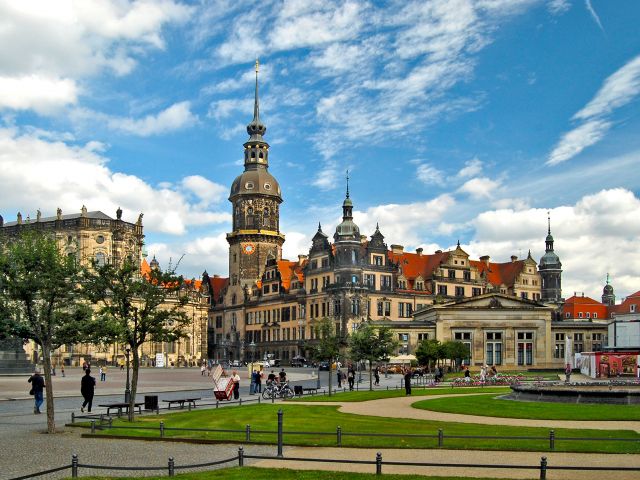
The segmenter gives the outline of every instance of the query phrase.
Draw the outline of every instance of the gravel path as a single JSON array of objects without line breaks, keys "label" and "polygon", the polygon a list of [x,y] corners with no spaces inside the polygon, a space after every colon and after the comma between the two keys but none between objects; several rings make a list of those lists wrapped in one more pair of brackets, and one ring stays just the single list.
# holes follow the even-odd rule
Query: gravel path
[{"label": "gravel path", "polygon": [[[352,414],[399,418],[493,425],[521,426],[534,427],[609,430],[633,430],[640,433],[640,421],[588,421],[542,420],[492,417],[438,412],[413,408],[412,404],[418,401],[450,397],[459,395],[445,395],[414,396],[390,398],[358,402],[308,402],[308,404],[319,405],[340,405],[339,411]],[[488,395],[479,392],[477,395]]]}]

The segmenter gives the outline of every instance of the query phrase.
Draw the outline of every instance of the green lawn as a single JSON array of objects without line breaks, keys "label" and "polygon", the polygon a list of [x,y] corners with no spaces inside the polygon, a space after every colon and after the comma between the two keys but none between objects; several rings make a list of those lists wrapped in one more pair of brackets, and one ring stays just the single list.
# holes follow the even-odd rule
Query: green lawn
[{"label": "green lawn", "polygon": [[607,405],[585,404],[570,404],[550,402],[526,402],[500,399],[489,396],[477,396],[435,399],[416,402],[412,406],[416,408],[439,412],[470,414],[484,416],[514,418],[593,421],[616,420],[640,420],[640,405]]},{"label": "green lawn", "polygon": [[[365,390],[345,392],[341,392],[331,396],[325,395],[304,396],[291,400],[294,401],[317,402],[326,402],[330,401],[341,402],[359,402],[363,401],[387,398],[404,397],[405,393],[404,389],[395,389],[393,390],[377,390],[371,391]],[[455,387],[445,386],[443,387],[430,387],[426,388],[416,387],[412,387],[412,393],[414,396],[425,395],[433,395],[452,394],[461,395],[473,393],[492,393],[505,394],[511,391],[508,387]]]},{"label": "green lawn", "polygon": [[[213,409],[154,416],[138,417],[135,425],[149,428],[143,430],[131,429],[125,420],[114,422],[114,426],[119,426],[124,428],[99,431],[100,435],[124,435],[145,438],[159,438],[159,421],[165,421],[165,438],[187,438],[195,440],[245,442],[244,426],[251,424],[251,442],[276,444],[277,412],[280,407],[284,413],[284,443],[290,445],[319,446],[336,446],[336,427],[341,426],[343,434],[342,445],[346,447],[387,448],[437,448],[437,439],[407,436],[393,437],[374,436],[368,437],[348,435],[352,433],[375,433],[413,435],[417,434],[436,435],[439,428],[443,429],[445,434],[444,447],[459,449],[516,450],[526,451],[547,449],[549,429],[543,428],[496,426],[378,417],[340,413],[337,406],[305,405],[287,404],[281,405],[263,404],[235,408]],[[640,442],[590,441],[571,442],[556,440],[556,450],[562,451],[629,453],[640,453]],[[640,435],[629,430],[611,431],[568,429],[556,429],[556,438],[567,437],[631,438],[640,440]],[[446,438],[446,435],[523,436],[542,437],[534,440]],[[223,429],[239,430],[243,432],[176,431],[169,428]],[[310,434],[295,434],[286,432],[315,432]],[[259,430],[264,430],[275,433],[254,433]]]},{"label": "green lawn", "polygon": [[[275,469],[250,467],[219,469],[214,471],[194,473],[176,474],[175,479],[180,480],[244,480],[248,479],[255,480],[272,480],[276,478],[280,480],[371,480],[378,478],[375,474],[332,471]],[[442,477],[411,475],[398,475],[385,473],[385,469],[390,471],[393,467],[383,465],[384,480],[458,480],[465,477]],[[131,480],[131,477],[79,477],[83,480]],[[143,477],[147,480],[166,480],[166,475],[155,477]],[[480,479],[474,477],[475,480],[493,480],[488,478]],[[336,468],[340,468],[341,464],[336,464]],[[372,471],[376,467],[372,465]]]}]

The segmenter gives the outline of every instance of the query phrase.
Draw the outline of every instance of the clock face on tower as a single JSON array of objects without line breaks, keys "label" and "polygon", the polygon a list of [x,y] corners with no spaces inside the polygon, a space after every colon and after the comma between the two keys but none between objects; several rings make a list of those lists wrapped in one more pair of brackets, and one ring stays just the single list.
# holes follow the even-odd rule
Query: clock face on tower
[{"label": "clock face on tower", "polygon": [[252,244],[250,243],[242,245],[242,249],[243,253],[249,255],[253,254],[255,250],[255,246]]}]

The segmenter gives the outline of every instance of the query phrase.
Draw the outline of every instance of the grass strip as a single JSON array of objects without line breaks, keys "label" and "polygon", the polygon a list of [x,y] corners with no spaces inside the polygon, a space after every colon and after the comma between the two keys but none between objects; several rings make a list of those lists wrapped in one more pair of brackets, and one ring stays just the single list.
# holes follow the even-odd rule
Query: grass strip
[{"label": "grass strip", "polygon": [[438,412],[468,414],[491,417],[535,419],[590,421],[640,421],[640,405],[575,404],[548,402],[527,402],[494,398],[490,396],[474,396],[469,397],[446,398],[420,401],[411,405],[415,408]]},{"label": "grass strip", "polygon": [[[379,477],[374,474],[315,470],[298,470],[249,467],[236,467],[205,472],[176,474],[174,478],[178,480],[218,480],[222,478],[226,480],[272,480],[276,478],[280,480],[372,480]],[[458,480],[466,477],[445,477],[390,474],[384,473],[385,480]],[[90,477],[79,477],[83,480],[131,480],[131,477],[104,477],[94,476]],[[155,477],[143,477],[147,480],[164,480],[168,477],[164,475]],[[488,478],[480,478],[472,477],[476,480],[496,480]],[[387,469],[393,468],[387,465]],[[373,470],[376,467],[372,465]]]},{"label": "grass strip", "polygon": [[[276,438],[277,422],[277,410],[282,408],[284,415],[284,442],[288,445],[311,446],[336,446],[337,440],[336,430],[339,425],[342,430],[342,446],[368,448],[415,448],[426,449],[437,448],[437,439],[411,436],[416,434],[437,435],[438,429],[443,429],[445,436],[443,448],[527,451],[545,451],[549,449],[549,429],[536,427],[506,426],[458,423],[369,416],[341,413],[336,406],[297,405],[291,403],[282,405],[261,404],[232,409],[213,409],[136,418],[135,426],[154,427],[146,430],[133,429],[125,420],[115,421],[114,425],[122,428],[98,431],[99,435],[131,436],[141,438],[159,438],[159,422],[164,421],[166,438],[245,443],[245,426],[251,424],[251,443],[275,444]],[[633,431],[625,430],[555,429],[557,451],[612,453],[640,453],[640,435]],[[446,438],[447,435],[528,437],[542,437],[535,440]],[[563,441],[562,437],[599,438],[625,438],[634,441]],[[239,430],[239,432],[219,432],[170,430],[176,428],[221,429]],[[378,436],[357,436],[352,433],[372,433]],[[306,434],[295,434],[286,432],[314,432]],[[260,430],[265,430],[271,433],[255,433]],[[405,436],[379,436],[380,434]]]}]

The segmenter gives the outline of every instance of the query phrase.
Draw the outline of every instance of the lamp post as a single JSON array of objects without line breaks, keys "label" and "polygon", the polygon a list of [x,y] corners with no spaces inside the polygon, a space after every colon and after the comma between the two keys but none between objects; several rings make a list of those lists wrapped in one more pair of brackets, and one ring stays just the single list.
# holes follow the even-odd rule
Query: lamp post
[{"label": "lamp post", "polygon": [[254,362],[256,345],[253,339],[249,345],[249,346],[251,353],[251,368],[253,372],[253,364]]},{"label": "lamp post", "polygon": [[129,403],[130,399],[131,392],[130,391],[130,379],[129,375],[130,361],[130,351],[131,351],[129,346],[127,346],[125,350],[126,360],[126,374],[125,397],[125,403]]}]

